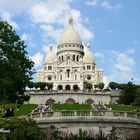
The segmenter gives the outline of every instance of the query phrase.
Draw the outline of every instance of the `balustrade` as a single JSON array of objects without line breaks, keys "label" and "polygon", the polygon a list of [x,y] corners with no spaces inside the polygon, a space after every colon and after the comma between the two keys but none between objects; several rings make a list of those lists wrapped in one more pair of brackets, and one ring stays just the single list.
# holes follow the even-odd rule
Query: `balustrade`
[{"label": "balustrade", "polygon": [[80,110],[76,111],[72,110],[65,110],[61,111],[51,111],[41,112],[37,112],[29,114],[29,117],[34,119],[35,118],[39,118],[43,117],[41,118],[54,117],[59,117],[64,116],[62,117],[73,116],[92,116],[90,117],[94,116],[98,116],[111,117],[115,117],[113,118],[118,117],[116,118],[120,117],[123,118],[121,117],[128,118],[135,118],[140,119],[140,114],[135,112],[129,112],[113,111],[97,111],[93,110],[89,111],[85,110]]}]

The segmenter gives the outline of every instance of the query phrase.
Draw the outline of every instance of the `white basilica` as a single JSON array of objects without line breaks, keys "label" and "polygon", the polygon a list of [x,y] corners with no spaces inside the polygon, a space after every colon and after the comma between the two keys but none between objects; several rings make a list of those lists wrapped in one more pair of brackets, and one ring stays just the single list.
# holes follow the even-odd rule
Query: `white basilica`
[{"label": "white basilica", "polygon": [[73,18],[69,17],[68,21],[68,25],[61,37],[59,43],[57,47],[57,52],[55,55],[53,52],[53,46],[50,46],[50,50],[44,60],[43,69],[38,71],[37,74],[38,81],[45,82],[49,82],[53,83],[53,90],[83,90],[84,88],[84,83],[87,82],[92,84],[92,85],[103,82],[103,72],[101,69],[97,69],[94,57],[90,49],[89,45],[86,46],[86,50],[84,53],[84,47],[81,40],[80,36],[75,30],[73,26]]}]

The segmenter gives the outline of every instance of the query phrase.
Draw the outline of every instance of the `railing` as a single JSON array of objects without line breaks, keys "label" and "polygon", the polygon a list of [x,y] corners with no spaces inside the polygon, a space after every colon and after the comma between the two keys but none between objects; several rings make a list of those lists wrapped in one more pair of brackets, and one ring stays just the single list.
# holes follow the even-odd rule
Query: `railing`
[{"label": "railing", "polygon": [[140,113],[132,112],[115,111],[111,111],[107,110],[100,111],[88,110],[90,111],[84,110],[76,110],[78,111],[72,110],[65,110],[61,111],[54,111],[38,112],[30,113],[28,116],[31,118],[35,119],[38,118],[42,118],[57,117],[77,116],[77,117],[80,116],[95,116],[110,117],[117,118],[115,119],[122,118],[131,118],[140,119]]},{"label": "railing", "polygon": [[58,93],[87,93],[100,94],[110,94],[111,92],[98,91],[94,90],[50,90],[52,91],[44,90],[45,91],[37,90],[26,90],[26,92],[24,93],[29,94],[41,94],[48,93],[49,95],[49,93],[53,94]]}]

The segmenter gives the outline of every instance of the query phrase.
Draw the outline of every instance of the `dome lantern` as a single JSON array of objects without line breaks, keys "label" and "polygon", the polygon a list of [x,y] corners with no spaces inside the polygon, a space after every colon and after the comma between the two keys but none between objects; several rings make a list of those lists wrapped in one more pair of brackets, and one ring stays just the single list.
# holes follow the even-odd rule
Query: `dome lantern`
[{"label": "dome lantern", "polygon": [[66,29],[60,38],[59,45],[59,46],[65,44],[74,44],[82,46],[82,41],[79,34],[78,34],[76,30],[75,32],[75,29],[73,27],[73,20],[72,16],[69,16],[68,21],[68,25]]},{"label": "dome lantern", "polygon": [[90,45],[89,42],[86,46],[86,50],[85,54],[83,58],[83,62],[86,63],[95,63],[95,60],[93,55],[91,51],[90,50]]},{"label": "dome lantern", "polygon": [[53,63],[55,59],[55,56],[53,52],[53,46],[51,46],[53,45],[49,46],[49,52],[45,58],[44,60],[44,64],[51,63]]},{"label": "dome lantern", "polygon": [[68,26],[73,26],[73,17],[71,16],[69,16],[68,21]]}]

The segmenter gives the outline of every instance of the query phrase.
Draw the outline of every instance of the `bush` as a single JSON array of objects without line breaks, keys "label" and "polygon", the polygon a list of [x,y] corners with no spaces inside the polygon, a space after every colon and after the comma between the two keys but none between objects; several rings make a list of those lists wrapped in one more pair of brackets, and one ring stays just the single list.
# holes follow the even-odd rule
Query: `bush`
[{"label": "bush", "polygon": [[23,95],[23,100],[25,101],[29,101],[30,97],[29,95]]}]

